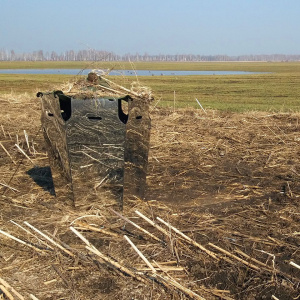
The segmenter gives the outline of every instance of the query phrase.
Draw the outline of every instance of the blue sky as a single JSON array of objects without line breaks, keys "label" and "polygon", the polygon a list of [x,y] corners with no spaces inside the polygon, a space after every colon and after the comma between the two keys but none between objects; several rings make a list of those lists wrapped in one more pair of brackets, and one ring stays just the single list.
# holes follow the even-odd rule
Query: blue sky
[{"label": "blue sky", "polygon": [[223,54],[232,55],[255,54],[300,54],[300,0],[169,0],[105,0],[46,0],[0,0],[0,49],[14,50],[18,52],[28,52],[38,50],[62,52],[66,50],[78,50],[92,48],[99,50],[113,51],[118,54],[132,53],[165,54],[199,54],[206,55]]}]

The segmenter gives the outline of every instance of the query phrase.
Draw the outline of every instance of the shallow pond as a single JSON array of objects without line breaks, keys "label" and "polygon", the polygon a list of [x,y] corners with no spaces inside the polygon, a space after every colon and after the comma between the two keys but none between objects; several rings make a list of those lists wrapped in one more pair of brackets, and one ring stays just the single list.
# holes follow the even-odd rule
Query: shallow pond
[{"label": "shallow pond", "polygon": [[[241,75],[258,74],[258,72],[234,71],[189,71],[167,70],[112,70],[108,75],[139,76],[179,76],[202,75]],[[38,74],[59,75],[57,74],[64,75],[86,75],[92,70],[88,69],[83,70],[81,69],[0,69],[0,74]]]}]

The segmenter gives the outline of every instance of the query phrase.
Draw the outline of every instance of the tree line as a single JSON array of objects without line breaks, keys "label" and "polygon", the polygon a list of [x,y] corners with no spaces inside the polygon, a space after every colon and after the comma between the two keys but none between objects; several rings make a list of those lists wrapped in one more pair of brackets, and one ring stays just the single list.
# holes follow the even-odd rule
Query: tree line
[{"label": "tree line", "polygon": [[128,53],[123,55],[118,55],[113,52],[92,49],[75,51],[74,50],[70,50],[60,53],[54,52],[56,51],[45,52],[41,50],[25,53],[17,53],[13,50],[8,51],[3,48],[0,52],[0,61],[130,61],[135,61],[150,62],[154,61],[171,62],[184,62],[213,61],[300,61],[300,55],[287,55],[283,54],[261,55],[242,55],[234,56],[224,55],[176,54],[165,54],[151,55],[146,53],[142,54],[137,53],[133,54]]}]

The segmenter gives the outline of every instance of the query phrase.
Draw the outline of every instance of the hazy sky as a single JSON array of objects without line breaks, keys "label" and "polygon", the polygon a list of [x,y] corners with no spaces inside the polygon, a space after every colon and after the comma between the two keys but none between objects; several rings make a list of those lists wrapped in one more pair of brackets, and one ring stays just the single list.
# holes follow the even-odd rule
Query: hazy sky
[{"label": "hazy sky", "polygon": [[147,0],[49,0],[0,0],[0,49],[14,50],[19,53],[38,50],[62,52],[68,50],[94,49],[112,51],[118,54],[132,53],[165,54],[224,54],[231,55],[254,54],[300,54],[300,0]]}]

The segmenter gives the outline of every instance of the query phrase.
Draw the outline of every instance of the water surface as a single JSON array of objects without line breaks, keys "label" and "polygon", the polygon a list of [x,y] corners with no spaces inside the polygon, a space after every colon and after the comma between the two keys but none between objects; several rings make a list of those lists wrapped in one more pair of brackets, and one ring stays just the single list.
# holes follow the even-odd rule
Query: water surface
[{"label": "water surface", "polygon": [[[114,70],[109,73],[109,75],[137,76],[179,76],[202,75],[241,75],[258,74],[259,72],[234,71],[189,71],[167,70]],[[30,74],[57,75],[59,74],[64,75],[86,75],[92,70],[84,69],[86,70],[78,69],[0,69],[0,74]]]}]

